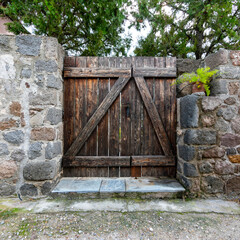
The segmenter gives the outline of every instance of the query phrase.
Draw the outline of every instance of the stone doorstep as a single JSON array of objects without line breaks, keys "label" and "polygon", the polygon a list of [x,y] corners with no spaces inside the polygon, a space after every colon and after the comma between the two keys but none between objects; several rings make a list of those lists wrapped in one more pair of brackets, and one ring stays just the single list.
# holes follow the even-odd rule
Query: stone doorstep
[{"label": "stone doorstep", "polygon": [[55,188],[52,191],[51,195],[53,196],[69,194],[78,194],[82,195],[87,194],[100,194],[104,196],[104,194],[120,194],[120,196],[129,196],[134,193],[139,195],[151,193],[156,194],[157,199],[158,198],[173,197],[180,193],[181,195],[185,190],[179,182],[175,179],[170,179],[166,178],[162,179],[153,177],[143,177],[135,179],[130,177],[128,178],[79,178],[62,178]]}]

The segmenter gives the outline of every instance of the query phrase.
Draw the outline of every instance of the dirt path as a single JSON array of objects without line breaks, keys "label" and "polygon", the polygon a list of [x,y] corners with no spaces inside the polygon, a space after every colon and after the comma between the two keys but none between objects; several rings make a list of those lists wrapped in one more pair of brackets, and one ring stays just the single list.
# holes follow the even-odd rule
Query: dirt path
[{"label": "dirt path", "polygon": [[130,213],[110,212],[85,212],[63,213],[42,214],[24,213],[17,213],[13,210],[9,211],[4,210],[0,216],[0,239],[104,239],[162,239],[166,240],[173,239],[191,239],[196,240],[200,239],[209,240],[218,240],[223,239],[236,240],[240,240],[240,215],[213,214],[213,213],[204,214],[194,213],[181,213],[149,212],[134,212]]}]

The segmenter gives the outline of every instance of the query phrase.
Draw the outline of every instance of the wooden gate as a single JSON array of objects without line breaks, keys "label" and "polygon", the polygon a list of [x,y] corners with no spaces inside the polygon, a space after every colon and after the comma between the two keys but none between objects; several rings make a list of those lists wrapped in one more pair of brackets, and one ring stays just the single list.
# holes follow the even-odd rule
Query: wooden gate
[{"label": "wooden gate", "polygon": [[63,175],[67,177],[119,177],[162,176],[175,177],[175,169],[176,94],[175,87],[171,85],[176,77],[176,58],[132,57],[121,58],[109,57],[66,57],[64,68],[64,142]]}]

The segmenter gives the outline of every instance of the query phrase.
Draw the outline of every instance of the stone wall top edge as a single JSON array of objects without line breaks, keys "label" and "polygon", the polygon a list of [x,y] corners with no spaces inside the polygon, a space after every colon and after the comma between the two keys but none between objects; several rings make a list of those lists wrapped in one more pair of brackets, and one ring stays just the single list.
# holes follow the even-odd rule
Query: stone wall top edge
[{"label": "stone wall top edge", "polygon": [[0,33],[0,38],[3,37],[7,36],[8,37],[14,38],[24,36],[34,37],[38,38],[47,39],[56,39],[58,42],[58,39],[54,37],[48,36],[35,35],[29,34],[21,34],[17,35],[3,34]]}]

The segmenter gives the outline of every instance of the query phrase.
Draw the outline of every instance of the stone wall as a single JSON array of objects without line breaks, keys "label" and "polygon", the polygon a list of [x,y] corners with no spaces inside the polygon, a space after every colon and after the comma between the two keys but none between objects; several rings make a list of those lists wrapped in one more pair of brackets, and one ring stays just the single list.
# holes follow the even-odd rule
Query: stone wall
[{"label": "stone wall", "polygon": [[210,97],[200,94],[195,94],[187,95],[178,99],[178,125],[177,132],[178,158],[177,177],[190,193],[194,195],[220,196],[225,194],[234,196],[240,194],[240,98],[240,51],[233,51],[221,50],[217,53],[209,56],[200,64],[216,69],[219,69],[220,73],[219,77],[212,82],[211,95]]},{"label": "stone wall", "polygon": [[[63,104],[63,85],[62,74],[64,53],[62,48],[54,38],[41,37],[28,35],[14,36],[0,35],[0,142],[0,195],[11,195],[16,194],[32,196],[46,195],[56,183],[61,173],[61,166],[63,135],[63,124],[62,120]],[[209,56],[204,61],[178,60],[178,73],[195,71],[200,66],[209,66],[220,70],[220,76],[212,82],[211,96],[196,94],[187,95],[186,90],[178,100],[178,117],[177,140],[178,158],[177,177],[192,195],[199,195],[217,196],[225,194],[229,195],[240,194],[240,51],[233,51],[221,50],[217,53]]]},{"label": "stone wall", "polygon": [[62,73],[63,63],[63,50],[55,38],[42,37],[26,35],[14,36],[0,35],[0,131],[0,195],[11,195],[18,193],[22,195],[46,195],[59,176],[61,167],[63,129],[62,117],[63,95],[62,91],[63,87]]}]

